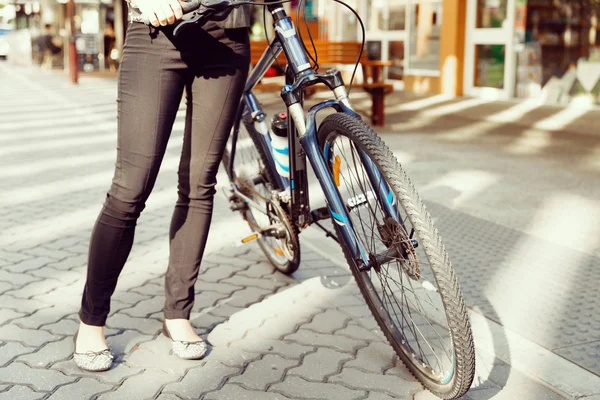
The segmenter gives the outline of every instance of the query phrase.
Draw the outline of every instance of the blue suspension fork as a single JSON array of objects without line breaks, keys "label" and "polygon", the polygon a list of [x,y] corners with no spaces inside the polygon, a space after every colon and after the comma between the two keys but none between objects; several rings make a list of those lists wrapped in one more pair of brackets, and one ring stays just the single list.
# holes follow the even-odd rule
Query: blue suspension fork
[{"label": "blue suspension fork", "polygon": [[306,126],[306,133],[300,137],[300,142],[326,197],[329,208],[335,222],[337,224],[342,237],[340,239],[344,241],[349,249],[354,260],[361,261],[365,267],[369,264],[369,256],[356,234],[354,230],[347,210],[344,202],[339,193],[327,166],[325,159],[319,148],[316,133],[316,113],[321,110],[328,107],[332,107],[339,111],[354,114],[354,112],[339,101],[331,100],[313,106],[309,111]]}]

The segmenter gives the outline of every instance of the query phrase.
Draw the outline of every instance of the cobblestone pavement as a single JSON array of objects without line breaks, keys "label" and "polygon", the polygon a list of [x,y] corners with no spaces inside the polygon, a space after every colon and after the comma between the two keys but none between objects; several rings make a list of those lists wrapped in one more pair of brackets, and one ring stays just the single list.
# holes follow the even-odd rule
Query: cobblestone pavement
[{"label": "cobblestone pavement", "polygon": [[[170,354],[169,342],[160,332],[163,302],[163,282],[168,252],[168,225],[175,198],[176,172],[183,120],[179,117],[154,191],[139,222],[134,247],[118,285],[107,326],[108,342],[117,356],[115,367],[106,373],[84,373],[71,361],[72,337],[78,324],[77,313],[84,279],[89,236],[112,176],[115,153],[115,82],[111,80],[83,80],[79,87],[70,87],[63,78],[0,65],[0,208],[0,399],[236,399],[432,399],[399,362],[390,347],[384,341],[347,271],[322,257],[308,242],[302,253],[303,265],[291,278],[275,272],[254,245],[241,247],[236,244],[247,231],[238,215],[231,214],[223,197],[218,196],[213,227],[198,283],[192,323],[213,348],[203,361],[183,361]],[[468,399],[510,398],[559,399],[558,395],[485,352],[478,352],[478,375]]]}]

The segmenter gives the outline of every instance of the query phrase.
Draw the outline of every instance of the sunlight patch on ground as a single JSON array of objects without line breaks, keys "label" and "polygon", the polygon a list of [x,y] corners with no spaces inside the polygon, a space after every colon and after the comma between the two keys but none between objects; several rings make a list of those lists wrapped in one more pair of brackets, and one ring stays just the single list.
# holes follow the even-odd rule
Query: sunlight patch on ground
[{"label": "sunlight patch on ground", "polygon": [[459,170],[452,171],[442,176],[425,186],[421,190],[425,197],[429,196],[428,192],[431,192],[441,188],[449,188],[457,192],[457,195],[452,198],[448,198],[445,204],[454,209],[458,209],[468,201],[476,196],[492,185],[499,181],[499,176],[485,171],[477,170]]},{"label": "sunlight patch on ground", "polygon": [[532,128],[554,131],[558,131],[563,129],[587,113],[591,109],[588,107],[584,107],[580,105],[571,105],[564,108],[551,116],[536,122]]},{"label": "sunlight patch on ground", "polygon": [[512,154],[519,155],[535,155],[540,154],[550,146],[552,141],[551,133],[545,131],[535,130],[526,130],[506,148],[506,151]]},{"label": "sunlight patch on ground", "polygon": [[489,121],[501,123],[511,123],[516,121],[535,109],[540,107],[541,105],[540,101],[535,99],[528,99],[526,100],[520,101],[507,109],[499,112],[492,115],[487,118]]}]

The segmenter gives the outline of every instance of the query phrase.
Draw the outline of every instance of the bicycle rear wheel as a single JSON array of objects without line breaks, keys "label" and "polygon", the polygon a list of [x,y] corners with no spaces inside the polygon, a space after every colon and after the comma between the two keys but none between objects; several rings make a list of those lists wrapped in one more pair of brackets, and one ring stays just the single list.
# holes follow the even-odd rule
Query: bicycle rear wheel
[{"label": "bicycle rear wheel", "polygon": [[[338,113],[325,118],[318,131],[318,139],[347,210],[358,242],[369,256],[369,266],[360,271],[361,263],[353,258],[345,243],[340,242],[358,285],[379,326],[400,358],[423,385],[439,397],[453,399],[460,397],[468,390],[474,377],[475,359],[472,335],[466,309],[457,279],[439,235],[424,205],[393,154],[376,134],[363,122],[347,114]],[[391,191],[384,198],[380,198],[378,190],[383,181]],[[383,210],[386,203],[395,206],[395,216]],[[373,165],[378,171],[369,179],[368,169]]]},{"label": "bicycle rear wheel", "polygon": [[[229,179],[238,189],[243,194],[259,205],[260,209],[245,205],[241,207],[240,212],[252,231],[256,232],[276,224],[281,225],[286,232],[285,237],[279,238],[271,236],[261,235],[256,239],[260,247],[272,265],[281,272],[290,275],[298,269],[300,262],[300,247],[297,228],[291,222],[289,217],[281,207],[270,204],[273,180],[269,171],[265,166],[265,157],[267,157],[255,141],[255,135],[259,134],[254,129],[253,136],[249,134],[246,124],[253,130],[251,121],[246,121],[240,128],[236,143],[236,148],[233,171],[233,176]],[[230,135],[223,158],[223,165],[228,168],[233,141],[233,135]],[[242,203],[242,199],[237,200]]]}]

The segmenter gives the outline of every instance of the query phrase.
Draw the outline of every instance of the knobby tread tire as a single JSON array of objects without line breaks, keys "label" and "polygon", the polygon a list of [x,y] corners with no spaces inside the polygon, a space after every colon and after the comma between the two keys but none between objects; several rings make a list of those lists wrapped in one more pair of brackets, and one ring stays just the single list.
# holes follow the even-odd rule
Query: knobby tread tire
[{"label": "knobby tread tire", "polygon": [[[424,375],[422,371],[414,365],[411,360],[403,351],[385,325],[369,295],[363,279],[369,279],[366,272],[360,272],[346,247],[342,243],[342,248],[363,296],[382,330],[390,343],[403,362],[420,382],[434,394],[445,399],[455,399],[466,393],[473,381],[475,370],[475,354],[471,328],[466,308],[457,278],[449,260],[444,244],[427,210],[412,183],[391,151],[379,136],[361,120],[347,114],[338,113],[326,116],[319,128],[318,135],[319,144],[322,150],[328,137],[334,132],[350,139],[370,157],[393,190],[419,237],[435,276],[442,299],[454,348],[454,375],[447,384],[441,384]],[[337,232],[339,238],[339,229],[334,222]]]}]

